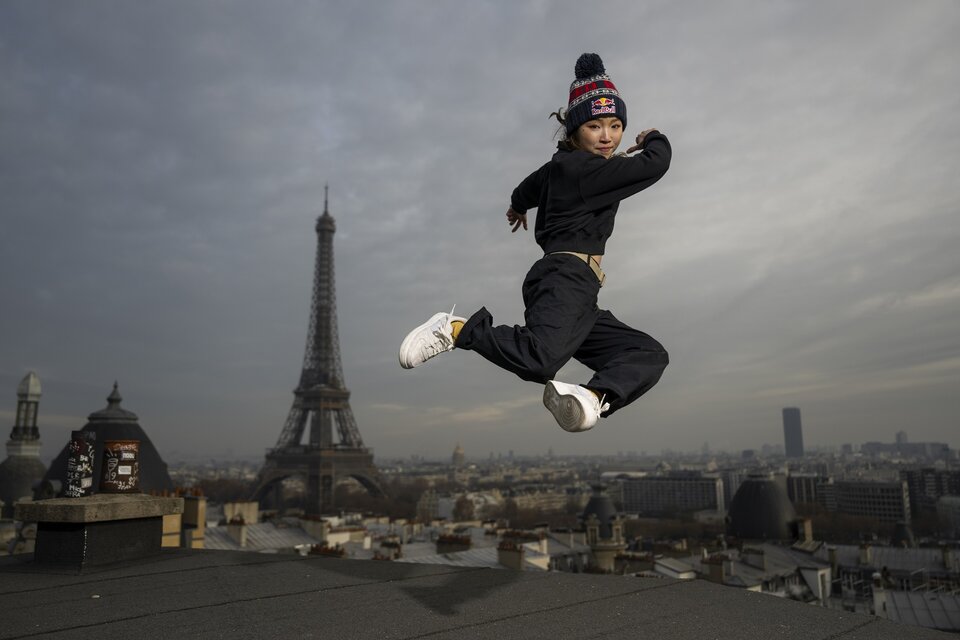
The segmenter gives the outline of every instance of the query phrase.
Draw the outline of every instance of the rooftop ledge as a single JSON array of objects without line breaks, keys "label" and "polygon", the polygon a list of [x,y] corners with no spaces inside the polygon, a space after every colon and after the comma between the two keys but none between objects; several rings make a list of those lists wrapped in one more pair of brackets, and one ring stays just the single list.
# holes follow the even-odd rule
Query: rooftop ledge
[{"label": "rooftop ledge", "polygon": [[130,636],[140,639],[180,637],[381,639],[386,638],[489,638],[499,640],[547,638],[655,638],[662,640],[740,639],[855,640],[950,639],[956,636],[860,614],[832,610],[701,581],[483,569],[242,552],[170,549],[152,558],[81,574],[40,565],[23,556],[0,558],[0,611],[4,611],[0,638]]},{"label": "rooftop ledge", "polygon": [[157,517],[183,512],[183,499],[175,497],[158,497],[141,494],[97,494],[80,498],[59,498],[33,502],[20,502],[15,505],[15,519],[26,522],[75,523],[87,523]]}]

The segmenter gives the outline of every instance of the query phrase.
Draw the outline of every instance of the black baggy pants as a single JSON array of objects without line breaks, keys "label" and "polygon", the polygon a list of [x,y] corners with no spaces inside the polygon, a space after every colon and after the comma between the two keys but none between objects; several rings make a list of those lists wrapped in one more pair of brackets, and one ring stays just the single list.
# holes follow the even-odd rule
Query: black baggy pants
[{"label": "black baggy pants", "polygon": [[571,356],[594,371],[594,377],[584,386],[605,395],[610,408],[604,415],[609,415],[637,399],[657,383],[669,361],[667,353],[661,344],[650,336],[619,321],[608,311],[597,308],[599,282],[590,267],[576,256],[565,254],[546,255],[532,266],[523,282],[522,293],[525,306],[525,326],[493,326],[493,318],[484,306],[467,320],[455,343],[457,348],[475,351],[490,361],[528,381],[544,383],[552,379]]}]

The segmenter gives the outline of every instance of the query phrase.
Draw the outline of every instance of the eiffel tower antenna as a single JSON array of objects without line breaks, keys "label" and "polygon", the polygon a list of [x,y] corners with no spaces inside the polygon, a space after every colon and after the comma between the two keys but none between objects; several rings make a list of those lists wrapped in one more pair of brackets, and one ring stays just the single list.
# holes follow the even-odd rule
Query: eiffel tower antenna
[{"label": "eiffel tower antenna", "polygon": [[274,448],[267,452],[265,462],[259,474],[253,498],[261,503],[272,488],[274,506],[279,510],[283,507],[282,480],[292,476],[305,477],[307,482],[306,504],[302,505],[307,514],[319,514],[333,506],[333,490],[339,478],[354,477],[374,496],[383,495],[379,474],[373,463],[373,455],[364,445],[349,403],[350,394],[345,385],[338,337],[334,269],[333,236],[337,227],[328,207],[328,185],[324,186],[324,209],[315,226],[318,241],[315,265],[311,310],[304,358],[299,383],[294,392],[294,401]]}]

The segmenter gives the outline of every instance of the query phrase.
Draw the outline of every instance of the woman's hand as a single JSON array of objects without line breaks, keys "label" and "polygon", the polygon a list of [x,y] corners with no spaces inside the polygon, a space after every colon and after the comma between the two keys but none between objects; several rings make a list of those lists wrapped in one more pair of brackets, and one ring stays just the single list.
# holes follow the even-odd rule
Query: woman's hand
[{"label": "woman's hand", "polygon": [[645,139],[648,134],[658,130],[655,128],[651,128],[643,131],[637,135],[636,140],[636,145],[629,148],[625,152],[629,154],[642,149],[644,145],[643,144]]},{"label": "woman's hand", "polygon": [[516,232],[522,224],[524,230],[528,229],[526,214],[521,214],[515,211],[510,207],[506,214],[508,224],[513,225],[512,232]]}]

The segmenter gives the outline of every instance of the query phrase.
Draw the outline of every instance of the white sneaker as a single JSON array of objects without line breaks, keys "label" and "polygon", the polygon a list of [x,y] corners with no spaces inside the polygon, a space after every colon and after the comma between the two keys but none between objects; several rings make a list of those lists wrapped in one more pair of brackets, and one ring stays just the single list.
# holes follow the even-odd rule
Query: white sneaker
[{"label": "white sneaker", "polygon": [[405,338],[401,344],[399,352],[399,361],[402,367],[408,369],[416,367],[435,356],[454,349],[451,321],[466,322],[465,318],[452,315],[456,305],[450,313],[442,312],[435,314],[423,324],[411,331]]},{"label": "white sneaker", "polygon": [[569,432],[577,432],[591,429],[596,423],[602,413],[609,409],[609,404],[603,404],[592,391],[582,386],[564,383],[551,380],[546,383],[543,396],[543,404],[553,415],[560,427]]}]

